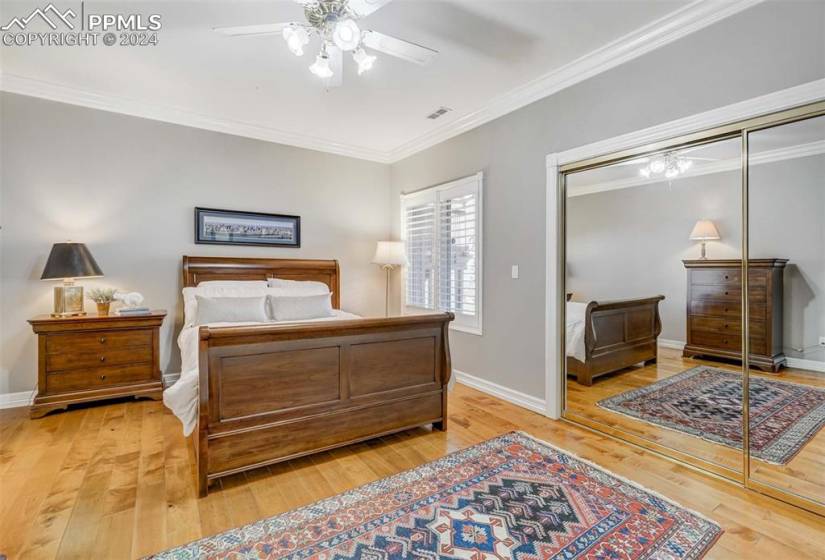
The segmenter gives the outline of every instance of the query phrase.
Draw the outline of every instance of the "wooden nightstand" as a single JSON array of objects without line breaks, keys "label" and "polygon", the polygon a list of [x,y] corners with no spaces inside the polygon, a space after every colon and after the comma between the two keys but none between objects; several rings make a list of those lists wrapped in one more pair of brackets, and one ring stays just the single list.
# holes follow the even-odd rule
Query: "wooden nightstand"
[{"label": "wooden nightstand", "polygon": [[38,393],[30,410],[30,417],[38,418],[53,410],[65,409],[71,404],[127,396],[160,399],[163,390],[159,365],[159,329],[166,315],[166,311],[158,310],[149,315],[128,317],[115,315],[105,316],[90,315],[81,317],[57,318],[45,315],[28,320],[38,337]]}]

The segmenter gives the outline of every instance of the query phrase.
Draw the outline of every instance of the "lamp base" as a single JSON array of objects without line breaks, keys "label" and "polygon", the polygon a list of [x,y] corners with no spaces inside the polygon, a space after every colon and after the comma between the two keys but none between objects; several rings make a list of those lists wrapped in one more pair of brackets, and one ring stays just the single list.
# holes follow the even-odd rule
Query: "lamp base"
[{"label": "lamp base", "polygon": [[54,287],[54,310],[51,314],[52,317],[57,317],[61,318],[79,316],[86,316],[83,304],[83,286],[69,285],[58,286]]}]

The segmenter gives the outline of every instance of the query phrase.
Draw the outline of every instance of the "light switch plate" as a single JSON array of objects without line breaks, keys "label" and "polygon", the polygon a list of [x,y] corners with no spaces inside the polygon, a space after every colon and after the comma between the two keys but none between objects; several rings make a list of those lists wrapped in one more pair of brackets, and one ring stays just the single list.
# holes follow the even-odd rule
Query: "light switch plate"
[{"label": "light switch plate", "polygon": [[518,279],[519,277],[519,265],[512,265],[511,271],[511,275],[512,279]]},{"label": "light switch plate", "polygon": [[825,345],[825,337],[820,337],[819,340],[819,344],[821,345]]}]

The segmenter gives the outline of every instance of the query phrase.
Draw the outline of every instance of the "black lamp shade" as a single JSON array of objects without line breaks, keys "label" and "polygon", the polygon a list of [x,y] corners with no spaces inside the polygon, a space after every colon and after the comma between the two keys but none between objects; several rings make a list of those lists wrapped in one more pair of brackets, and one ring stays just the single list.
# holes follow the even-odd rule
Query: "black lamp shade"
[{"label": "black lamp shade", "polygon": [[58,279],[103,276],[103,273],[85,244],[81,243],[55,243],[52,248],[40,279]]}]

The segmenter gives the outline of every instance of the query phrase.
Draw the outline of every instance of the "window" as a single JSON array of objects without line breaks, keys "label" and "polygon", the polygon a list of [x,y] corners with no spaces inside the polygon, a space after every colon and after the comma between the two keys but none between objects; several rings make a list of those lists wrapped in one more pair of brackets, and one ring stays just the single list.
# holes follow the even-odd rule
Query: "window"
[{"label": "window", "polygon": [[481,335],[482,328],[481,277],[482,172],[470,177],[402,196],[402,233],[405,244],[408,262],[406,270],[404,293],[406,310],[413,312],[425,310],[450,311],[457,315],[452,328]]}]

